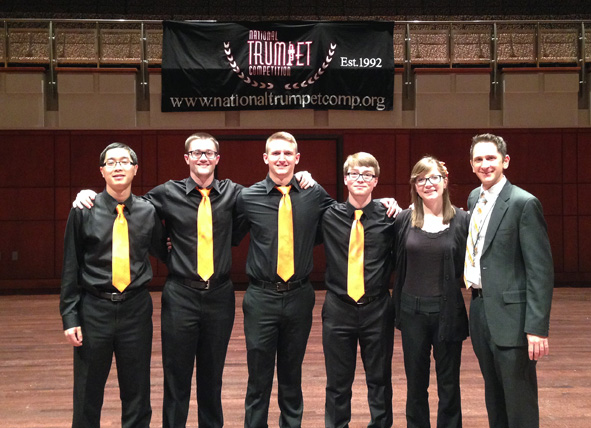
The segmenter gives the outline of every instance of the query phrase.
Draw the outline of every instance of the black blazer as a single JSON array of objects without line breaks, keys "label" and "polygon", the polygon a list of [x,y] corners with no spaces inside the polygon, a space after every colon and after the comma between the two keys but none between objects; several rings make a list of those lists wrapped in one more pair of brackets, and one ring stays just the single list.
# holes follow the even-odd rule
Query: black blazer
[{"label": "black blazer", "polygon": [[[466,243],[469,221],[469,214],[461,209],[456,208],[456,214],[450,223],[450,229],[448,234],[447,251],[444,257],[444,273],[442,293],[440,303],[441,310],[438,337],[439,341],[463,341],[468,335],[468,319],[464,301],[461,291],[464,287],[463,276]],[[396,276],[393,296],[395,308],[396,326],[400,329],[400,305],[401,293],[406,274],[406,239],[411,228],[412,210],[405,210],[396,217],[396,240],[395,244],[396,260]]]},{"label": "black blazer", "polygon": [[[497,346],[521,346],[527,344],[526,333],[548,337],[550,312],[554,281],[553,263],[548,235],[541,204],[536,197],[507,181],[500,193],[491,213],[480,261],[484,308],[492,339]],[[471,211],[476,205],[481,188],[472,191],[468,199],[468,206]]]}]

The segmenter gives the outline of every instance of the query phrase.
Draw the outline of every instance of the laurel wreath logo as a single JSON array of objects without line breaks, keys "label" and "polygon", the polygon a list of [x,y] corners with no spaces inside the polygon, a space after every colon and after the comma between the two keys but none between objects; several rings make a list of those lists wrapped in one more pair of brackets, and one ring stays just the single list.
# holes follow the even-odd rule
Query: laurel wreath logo
[{"label": "laurel wreath logo", "polygon": [[[244,74],[235,60],[230,47],[230,42],[224,42],[224,51],[229,64],[232,69],[242,81],[256,88],[265,89],[274,89],[274,84],[270,82],[265,82],[254,80]],[[322,75],[332,62],[336,50],[337,44],[331,43],[326,57],[322,65],[313,76],[300,82],[292,83],[294,84],[288,83],[283,86],[287,90],[305,88],[314,84]]]}]

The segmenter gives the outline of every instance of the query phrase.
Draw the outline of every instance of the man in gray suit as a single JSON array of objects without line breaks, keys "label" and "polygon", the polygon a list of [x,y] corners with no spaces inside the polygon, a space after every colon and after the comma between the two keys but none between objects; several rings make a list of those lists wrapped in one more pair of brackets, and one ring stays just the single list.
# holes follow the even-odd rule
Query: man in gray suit
[{"label": "man in gray suit", "polygon": [[472,191],[468,199],[468,206],[472,214],[467,246],[465,271],[466,285],[472,289],[472,299],[470,307],[470,332],[473,345],[485,382],[485,396],[490,428],[539,428],[539,414],[536,369],[536,361],[549,353],[548,336],[550,312],[554,278],[551,251],[541,204],[536,197],[509,182],[503,173],[510,161],[505,140],[489,133],[473,137],[470,152],[472,169],[483,185]]}]

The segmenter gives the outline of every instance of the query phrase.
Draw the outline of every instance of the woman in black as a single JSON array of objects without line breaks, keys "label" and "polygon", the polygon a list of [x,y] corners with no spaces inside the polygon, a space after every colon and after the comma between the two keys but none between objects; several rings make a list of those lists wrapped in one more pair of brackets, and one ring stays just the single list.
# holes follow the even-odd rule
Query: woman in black
[{"label": "woman in black", "polygon": [[463,340],[468,336],[468,319],[462,294],[463,282],[462,278],[469,218],[468,213],[452,206],[448,189],[448,173],[443,163],[432,157],[423,157],[413,168],[410,179],[411,197],[414,209],[404,211],[397,216],[396,259],[396,279],[394,293],[396,312],[396,326],[401,330],[407,386],[406,418],[408,428],[430,428],[428,393],[430,370],[430,356],[432,348],[436,369],[439,401],[437,421],[437,428],[457,428],[462,426],[460,387],[460,365]]}]

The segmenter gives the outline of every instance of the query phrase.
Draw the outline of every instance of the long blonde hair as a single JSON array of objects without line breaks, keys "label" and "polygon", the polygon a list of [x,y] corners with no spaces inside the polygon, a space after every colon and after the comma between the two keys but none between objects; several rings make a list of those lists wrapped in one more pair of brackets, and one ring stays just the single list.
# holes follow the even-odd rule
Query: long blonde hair
[{"label": "long blonde hair", "polygon": [[[412,170],[410,180],[410,187],[411,201],[414,206],[412,213],[412,226],[422,228],[424,223],[424,210],[422,198],[418,194],[415,186],[417,178],[422,174],[429,171],[435,166],[438,172],[444,179],[448,179],[448,172],[443,162],[432,156],[425,156],[415,164]],[[455,209],[451,202],[449,194],[449,186],[446,186],[443,192],[443,224],[449,224],[451,220],[455,215]]]}]

